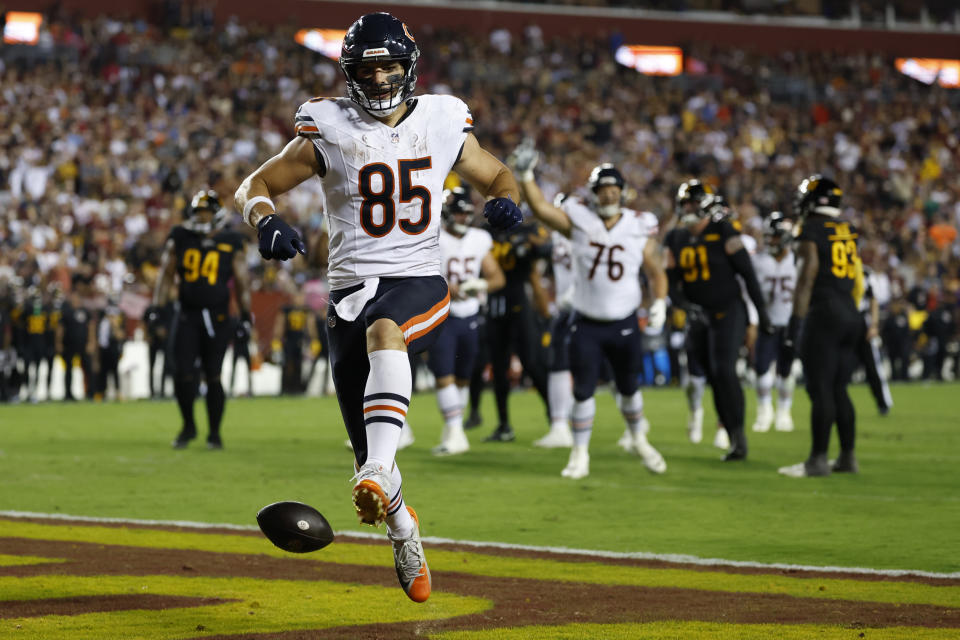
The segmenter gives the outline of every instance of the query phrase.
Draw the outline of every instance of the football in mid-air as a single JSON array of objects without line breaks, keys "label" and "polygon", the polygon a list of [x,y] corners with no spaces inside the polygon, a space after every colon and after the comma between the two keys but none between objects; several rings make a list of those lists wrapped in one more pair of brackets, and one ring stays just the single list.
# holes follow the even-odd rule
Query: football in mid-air
[{"label": "football in mid-air", "polygon": [[264,535],[278,548],[294,553],[305,553],[322,549],[334,540],[334,533],[329,523],[321,513],[309,505],[292,501],[282,501],[265,506],[257,514],[257,522]]}]

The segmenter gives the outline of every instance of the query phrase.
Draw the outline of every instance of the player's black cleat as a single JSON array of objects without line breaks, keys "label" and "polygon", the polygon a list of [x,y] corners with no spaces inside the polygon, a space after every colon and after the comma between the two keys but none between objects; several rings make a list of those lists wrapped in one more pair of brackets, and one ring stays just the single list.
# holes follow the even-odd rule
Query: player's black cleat
[{"label": "player's black cleat", "polygon": [[747,453],[745,449],[736,447],[733,447],[724,455],[722,459],[725,462],[746,460],[747,456]]},{"label": "player's black cleat", "polygon": [[482,418],[478,412],[474,411],[470,415],[468,419],[464,423],[464,429],[473,429],[482,425]]},{"label": "player's black cleat", "polygon": [[175,449],[182,449],[186,448],[190,441],[196,438],[196,431],[184,429],[177,435],[171,446]]},{"label": "player's black cleat", "polygon": [[206,447],[210,450],[223,450],[223,445],[222,441],[219,436],[212,436],[208,437]]},{"label": "player's black cleat", "polygon": [[495,431],[484,440],[487,442],[511,442],[515,440],[515,434],[512,428],[509,424],[502,424],[497,427]]},{"label": "player's black cleat", "polygon": [[852,451],[846,452],[841,451],[838,457],[835,461],[832,461],[831,468],[832,472],[841,473],[859,473],[859,466],[855,455]]}]

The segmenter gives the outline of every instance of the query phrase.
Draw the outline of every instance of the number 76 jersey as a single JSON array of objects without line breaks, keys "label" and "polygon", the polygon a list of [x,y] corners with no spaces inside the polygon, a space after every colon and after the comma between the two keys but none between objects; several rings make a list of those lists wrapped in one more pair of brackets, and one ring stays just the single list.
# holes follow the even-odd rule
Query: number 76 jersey
[{"label": "number 76 jersey", "polygon": [[592,210],[572,198],[566,200],[562,207],[572,222],[571,242],[574,278],[573,307],[580,314],[594,320],[607,321],[621,320],[636,312],[641,302],[640,268],[643,262],[643,251],[649,237],[649,223],[635,211],[623,208],[620,219],[608,230],[603,220]]},{"label": "number 76 jersey", "polygon": [[371,116],[348,98],[316,98],[301,105],[296,116],[296,134],[311,139],[323,165],[321,179],[330,237],[328,278],[331,289],[350,287],[373,277],[404,277],[441,275],[439,235],[444,180],[458,160],[468,133],[473,129],[473,119],[465,103],[452,96],[424,95],[407,102],[408,111],[395,127],[389,127]]}]

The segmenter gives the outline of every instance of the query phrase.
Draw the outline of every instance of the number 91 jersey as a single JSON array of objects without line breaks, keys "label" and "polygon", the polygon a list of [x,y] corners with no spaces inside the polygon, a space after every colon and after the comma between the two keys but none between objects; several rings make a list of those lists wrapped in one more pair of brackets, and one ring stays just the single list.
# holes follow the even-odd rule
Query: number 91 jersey
[{"label": "number 91 jersey", "polygon": [[331,289],[350,287],[373,277],[402,277],[441,275],[439,235],[444,180],[458,160],[467,135],[473,128],[473,119],[466,104],[452,96],[424,95],[407,102],[407,112],[395,127],[389,127],[371,116],[348,98],[316,98],[301,105],[296,116],[296,134],[312,140],[322,162],[321,179],[330,237],[328,278]]},{"label": "number 91 jersey", "polygon": [[594,320],[607,321],[621,320],[636,312],[641,302],[640,268],[643,262],[643,251],[649,237],[649,224],[635,211],[623,208],[620,218],[612,228],[607,229],[603,220],[593,211],[574,199],[569,199],[561,206],[572,222],[571,241],[575,280],[573,296],[573,307],[580,314]]}]

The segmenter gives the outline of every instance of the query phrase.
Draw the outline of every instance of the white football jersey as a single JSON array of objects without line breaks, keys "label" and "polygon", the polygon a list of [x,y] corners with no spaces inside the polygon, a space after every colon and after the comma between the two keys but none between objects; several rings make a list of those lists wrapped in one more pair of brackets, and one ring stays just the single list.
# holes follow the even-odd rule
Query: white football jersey
[{"label": "white football jersey", "polygon": [[423,95],[410,102],[410,111],[395,128],[384,125],[347,98],[315,98],[301,105],[296,116],[296,134],[312,139],[326,170],[321,177],[325,212],[329,222],[329,279],[331,290],[357,285],[368,278],[441,275],[439,237],[444,180],[458,159],[468,132],[474,127],[467,105],[453,96]]},{"label": "white football jersey", "polygon": [[573,225],[571,236],[575,281],[574,285],[573,306],[577,312],[589,318],[604,321],[620,320],[636,312],[641,303],[640,269],[643,262],[643,251],[649,237],[649,224],[635,211],[624,208],[620,218],[609,231],[603,221],[594,211],[572,197],[563,203],[562,208],[567,214]]},{"label": "white football jersey", "polygon": [[571,240],[555,230],[551,235],[552,250],[551,259],[555,290],[555,299],[558,309],[565,310],[571,308],[574,288],[573,254]]},{"label": "white football jersey", "polygon": [[766,302],[768,314],[773,325],[779,327],[786,326],[789,322],[793,304],[793,296],[797,278],[797,269],[793,252],[789,250],[784,258],[779,261],[766,251],[762,251],[752,256],[755,272]]},{"label": "white football jersey", "polygon": [[[483,259],[491,251],[493,244],[492,235],[481,229],[469,228],[463,237],[457,237],[443,228],[440,233],[440,245],[443,275],[450,284],[459,284],[465,281],[481,277],[481,267]],[[480,302],[476,295],[464,299],[452,300],[450,306],[450,315],[461,318],[473,316],[479,312]]]},{"label": "white football jersey", "polygon": [[656,237],[659,233],[659,220],[653,212],[647,211],[636,212],[646,227],[646,232],[649,237]]}]

